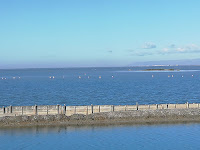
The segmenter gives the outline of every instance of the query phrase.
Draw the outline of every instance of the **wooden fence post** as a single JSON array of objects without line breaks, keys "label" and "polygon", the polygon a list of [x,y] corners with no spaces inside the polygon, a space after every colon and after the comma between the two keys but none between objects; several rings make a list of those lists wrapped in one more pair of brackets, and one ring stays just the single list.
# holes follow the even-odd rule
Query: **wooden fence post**
[{"label": "wooden fence post", "polygon": [[74,106],[74,114],[76,114],[76,106]]},{"label": "wooden fence post", "polygon": [[91,104],[91,109],[93,115],[93,104]]},{"label": "wooden fence post", "polygon": [[187,108],[189,108],[189,103],[187,101]]},{"label": "wooden fence post", "polygon": [[66,116],[66,105],[64,103],[64,113]]},{"label": "wooden fence post", "polygon": [[112,112],[114,112],[114,105],[112,105]]},{"label": "wooden fence post", "polygon": [[5,107],[3,105],[3,114],[5,114]]},{"label": "wooden fence post", "polygon": [[12,113],[12,106],[10,106],[10,113]]},{"label": "wooden fence post", "polygon": [[60,114],[63,114],[63,107],[64,106],[60,105],[59,106],[60,112],[59,110]]},{"label": "wooden fence post", "polygon": [[35,115],[37,115],[38,114],[37,105],[35,105]]},{"label": "wooden fence post", "polygon": [[24,112],[23,113],[24,109],[23,111],[23,106],[21,107],[22,109],[22,116]]},{"label": "wooden fence post", "polygon": [[59,104],[57,104],[57,113],[58,115],[60,110],[59,109]]}]

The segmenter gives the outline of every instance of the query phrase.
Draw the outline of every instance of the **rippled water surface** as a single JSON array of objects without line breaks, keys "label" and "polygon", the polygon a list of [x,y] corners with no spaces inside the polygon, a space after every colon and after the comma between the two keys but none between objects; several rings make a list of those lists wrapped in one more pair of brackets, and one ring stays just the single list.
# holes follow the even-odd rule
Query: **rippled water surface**
[{"label": "rippled water surface", "polygon": [[[140,71],[151,67],[114,68],[82,68],[60,69],[32,69],[10,70],[0,70],[0,106],[17,105],[54,105],[58,104],[75,105],[88,105],[92,104],[97,105],[109,104],[116,105],[125,105],[139,103],[139,104],[180,103],[190,102],[191,103],[200,102],[200,66],[178,66],[176,67],[161,67],[168,68],[180,69],[182,71]],[[196,150],[200,149],[200,124],[192,124],[188,125],[166,125],[144,126],[120,126],[98,127],[83,127],[79,128],[71,127],[21,128],[10,128],[0,129],[0,150],[9,149],[79,149],[86,149],[90,150],[99,149],[125,149],[166,150],[170,149],[187,150]]]},{"label": "rippled water surface", "polygon": [[[139,104],[170,103],[183,103],[188,102],[192,103],[199,102],[200,94],[199,90],[200,88],[200,66],[177,66],[175,67],[143,67],[121,68],[82,68],[60,69],[33,69],[11,70],[0,70],[0,106],[15,105],[43,105],[41,104],[50,105],[62,104],[71,105],[92,105],[90,104],[99,105],[107,104],[116,105],[122,105],[135,104],[137,101]],[[180,69],[180,71],[140,71],[148,68],[169,68]],[[54,80],[49,78],[55,76]]]},{"label": "rippled water surface", "polygon": [[60,149],[85,149],[89,150],[98,149],[120,149],[151,150],[191,150],[196,150],[200,149],[200,124],[189,124],[187,125],[166,125],[144,126],[120,126],[98,127],[84,127],[80,128],[66,127],[36,128],[29,128],[7,129],[0,129],[0,150],[7,149],[5,150],[18,149]]}]

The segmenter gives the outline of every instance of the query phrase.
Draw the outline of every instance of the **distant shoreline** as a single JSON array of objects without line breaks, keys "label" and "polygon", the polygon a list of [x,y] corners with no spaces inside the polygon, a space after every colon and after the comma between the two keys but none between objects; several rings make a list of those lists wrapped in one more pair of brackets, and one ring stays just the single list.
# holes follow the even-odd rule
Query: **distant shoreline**
[{"label": "distant shoreline", "polygon": [[145,69],[141,71],[181,71],[178,69],[164,69],[160,68],[162,69]]},{"label": "distant shoreline", "polygon": [[200,109],[196,108],[191,108],[189,109],[171,109],[149,110],[137,110],[131,111],[109,112],[96,113],[88,115],[76,114],[75,114],[71,116],[67,116],[63,114],[57,115],[44,115],[22,116],[12,116],[0,117],[0,128],[11,127],[22,127],[45,126],[88,126],[92,125],[96,126],[103,125],[124,125],[129,124],[134,125],[138,125],[161,124],[170,124],[183,123],[181,124],[188,123],[200,123]]},{"label": "distant shoreline", "polygon": [[0,68],[0,70],[28,70],[43,69],[80,69],[95,68],[123,68],[138,67],[177,67],[177,66],[181,67],[186,66],[190,66],[199,67],[200,65],[200,64],[195,64],[197,65],[135,65],[119,66],[95,66],[97,67],[93,66],[89,66],[81,67],[82,66],[78,67],[79,66],[75,67],[77,66],[71,67],[19,67],[13,68],[15,67]]}]

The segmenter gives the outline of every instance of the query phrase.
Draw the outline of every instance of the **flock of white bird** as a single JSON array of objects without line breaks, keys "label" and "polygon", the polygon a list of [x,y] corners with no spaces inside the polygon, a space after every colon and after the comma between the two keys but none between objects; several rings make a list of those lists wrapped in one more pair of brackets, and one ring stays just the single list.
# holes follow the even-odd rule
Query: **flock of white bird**
[{"label": "flock of white bird", "polygon": [[[12,79],[20,79],[22,77],[12,77]],[[5,77],[1,77],[0,79],[3,80],[9,79]]]},{"label": "flock of white bird", "polygon": [[[55,79],[55,76],[49,76],[49,79]],[[4,77],[1,77],[0,79],[2,80],[6,80],[8,78]],[[19,79],[22,77],[12,77],[12,79]],[[174,75],[168,75],[168,78],[172,77],[173,79]],[[80,79],[83,77],[79,76],[77,77]],[[103,76],[99,76],[99,79],[103,78],[101,77]],[[87,76],[88,80],[90,77],[91,76]],[[152,73],[152,78],[154,78],[154,76]],[[191,76],[194,77],[193,73]],[[114,78],[113,74],[111,77]],[[182,78],[185,76],[181,75]],[[63,80],[65,78],[63,75]],[[84,74],[85,76],[87,75],[85,74]]]},{"label": "flock of white bird", "polygon": [[[172,77],[173,79],[174,75],[168,75],[168,78]],[[152,75],[152,79],[154,76],[155,75]],[[185,77],[183,75],[180,77]],[[190,75],[193,77],[194,77],[194,75]]]}]

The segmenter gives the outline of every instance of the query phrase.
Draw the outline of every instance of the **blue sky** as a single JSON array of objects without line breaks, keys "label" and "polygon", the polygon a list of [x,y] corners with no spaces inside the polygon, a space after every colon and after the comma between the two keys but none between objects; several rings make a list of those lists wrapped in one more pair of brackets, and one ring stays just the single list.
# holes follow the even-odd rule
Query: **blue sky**
[{"label": "blue sky", "polygon": [[199,20],[200,12],[200,0],[194,0],[129,0],[75,0],[71,1],[65,0],[2,0],[0,3],[0,68],[46,67],[66,67],[107,66],[125,66],[134,62],[168,60],[195,59],[200,58],[200,18]]}]

